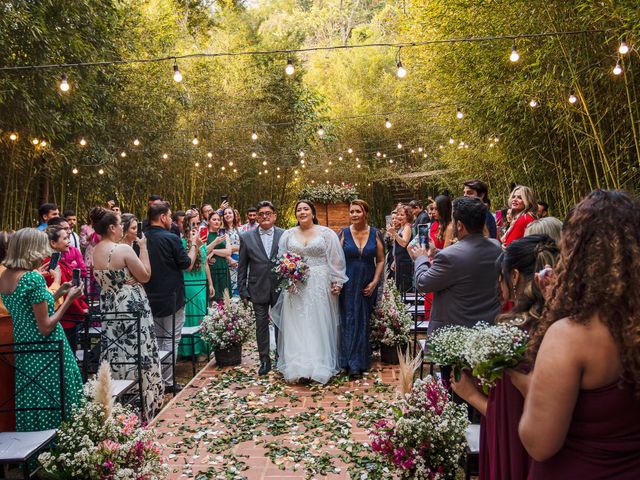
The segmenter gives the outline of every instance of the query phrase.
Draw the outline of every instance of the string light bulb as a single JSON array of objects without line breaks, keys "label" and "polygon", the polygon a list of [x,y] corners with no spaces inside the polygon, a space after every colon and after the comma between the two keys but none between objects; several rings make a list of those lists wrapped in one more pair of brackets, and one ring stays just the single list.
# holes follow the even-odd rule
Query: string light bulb
[{"label": "string light bulb", "polygon": [[12,133],[9,135],[9,139],[12,141],[16,141],[18,137],[16,133]]},{"label": "string light bulb", "polygon": [[179,69],[177,62],[177,60],[174,60],[173,71],[173,78],[175,82],[180,83],[183,79],[183,77]]},{"label": "string light bulb", "polygon": [[32,141],[32,143],[34,146],[39,144],[40,143],[39,139],[35,138]]},{"label": "string light bulb", "polygon": [[300,150],[299,153],[299,155],[301,158],[305,156],[305,155],[304,151]]},{"label": "string light bulb", "polygon": [[139,146],[140,144],[140,142],[138,138],[135,138],[133,142],[134,146]]},{"label": "string light bulb", "polygon": [[575,104],[577,101],[577,97],[572,93],[571,93],[568,98],[568,102],[571,104]]},{"label": "string light bulb", "polygon": [[347,153],[353,153],[353,148],[349,147],[349,150],[348,148]]},{"label": "string light bulb", "polygon": [[621,64],[619,59],[618,59],[614,68],[613,69],[613,74],[616,75],[620,75],[623,71]]},{"label": "string light bulb", "polygon": [[464,116],[463,112],[458,108],[456,114],[457,119],[462,119]]},{"label": "string light bulb", "polygon": [[254,141],[256,141],[258,138],[257,132],[254,130],[251,135],[251,139]]},{"label": "string light bulb", "polygon": [[403,147],[404,146],[400,143],[398,143],[397,146],[398,149],[402,149]]},{"label": "string light bulb", "polygon": [[451,137],[450,136],[449,143],[450,144],[454,144],[455,140]]},{"label": "string light bulb", "polygon": [[295,69],[292,61],[289,57],[287,60],[287,64],[285,69],[285,73],[290,76],[294,74],[295,73]]},{"label": "string light bulb", "polygon": [[199,167],[200,165],[200,163],[199,162],[195,162],[195,167]]},{"label": "string light bulb", "polygon": [[123,150],[120,154],[121,157],[124,158],[127,156],[126,152],[124,151]]},{"label": "string light bulb", "polygon": [[167,153],[164,153],[162,156],[162,158],[166,160],[169,157]]},{"label": "string light bulb", "polygon": [[234,164],[234,162],[233,161],[229,161],[228,164],[229,166],[233,166]]},{"label": "string light bulb", "polygon": [[198,135],[195,135],[192,140],[192,144],[195,146],[197,146],[199,144],[199,140],[197,136]]},{"label": "string light bulb", "polygon": [[61,81],[59,85],[60,90],[65,93],[69,91],[70,87],[66,73],[63,73],[61,77]]},{"label": "string light bulb", "polygon": [[257,154],[256,152],[252,152],[251,155],[252,158],[257,158]]},{"label": "string light bulb", "polygon": [[317,133],[319,137],[323,137],[325,135],[325,131],[323,127],[321,126],[320,126],[317,131]]},{"label": "string light bulb", "polygon": [[76,175],[77,173],[78,175],[78,170],[77,168],[73,168],[72,170],[72,174]]},{"label": "string light bulb", "polygon": [[385,126],[388,130],[389,129],[392,127],[392,123],[390,121],[388,117],[385,120]]},{"label": "string light bulb", "polygon": [[379,157],[383,156],[382,155],[382,154],[379,150],[377,153],[376,151],[376,156]]},{"label": "string light bulb", "polygon": [[529,103],[529,106],[533,108],[537,107],[539,105],[536,99],[531,99]]},{"label": "string light bulb", "polygon": [[628,53],[629,52],[629,48],[625,41],[621,41],[619,46],[618,51],[621,55],[624,55]]},{"label": "string light bulb", "polygon": [[98,171],[99,174],[102,175],[104,174],[104,169],[100,168]]},{"label": "string light bulb", "polygon": [[41,147],[45,147],[47,144],[48,143],[44,140],[43,139],[40,143]]},{"label": "string light bulb", "polygon": [[520,55],[517,50],[516,47],[515,42],[512,47],[512,50],[509,58],[512,63],[518,62],[520,58]]},{"label": "string light bulb", "polygon": [[398,61],[397,64],[397,77],[401,79],[406,77],[407,73],[407,71],[403,66],[401,61]]},{"label": "string light bulb", "polygon": [[208,168],[212,168],[212,163],[208,163],[207,166]]},{"label": "string light bulb", "polygon": [[263,166],[266,166],[267,165],[267,161],[265,160],[262,162]]},{"label": "string light bulb", "polygon": [[418,147],[418,152],[420,152],[420,154],[423,150],[423,148],[422,147]]},{"label": "string light bulb", "polygon": [[83,136],[79,141],[80,146],[86,146],[87,144],[87,142],[85,138]]},{"label": "string light bulb", "polygon": [[207,155],[208,158],[212,158],[213,156],[212,152],[208,152]]}]

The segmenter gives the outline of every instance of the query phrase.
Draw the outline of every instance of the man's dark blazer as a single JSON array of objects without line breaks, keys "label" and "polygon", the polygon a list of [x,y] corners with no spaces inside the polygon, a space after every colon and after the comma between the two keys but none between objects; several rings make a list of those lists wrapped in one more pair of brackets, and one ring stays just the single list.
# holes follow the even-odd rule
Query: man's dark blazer
[{"label": "man's dark blazer", "polygon": [[284,230],[274,226],[273,239],[271,252],[266,253],[260,235],[260,229],[256,228],[241,234],[240,239],[239,257],[237,283],[240,297],[250,299],[252,303],[265,304],[274,304],[278,297],[277,286],[278,281],[273,270],[278,252],[278,244]]}]

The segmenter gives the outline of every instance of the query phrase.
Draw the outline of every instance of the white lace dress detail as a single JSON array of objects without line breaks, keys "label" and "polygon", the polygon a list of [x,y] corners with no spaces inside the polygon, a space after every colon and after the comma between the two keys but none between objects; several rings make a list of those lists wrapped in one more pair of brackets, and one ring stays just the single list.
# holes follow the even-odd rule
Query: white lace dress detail
[{"label": "white lace dress detail", "polygon": [[286,381],[295,381],[302,378],[308,378],[325,384],[338,372],[338,329],[340,317],[338,297],[331,294],[331,284],[335,282],[342,284],[346,282],[344,255],[337,236],[333,231],[325,227],[315,226],[319,233],[305,245],[298,239],[295,233],[299,228],[290,229],[283,234],[279,244],[279,253],[292,252],[302,256],[310,268],[309,278],[295,295],[283,290],[273,312],[274,322],[279,326],[278,350],[279,356],[277,368],[283,375]]}]

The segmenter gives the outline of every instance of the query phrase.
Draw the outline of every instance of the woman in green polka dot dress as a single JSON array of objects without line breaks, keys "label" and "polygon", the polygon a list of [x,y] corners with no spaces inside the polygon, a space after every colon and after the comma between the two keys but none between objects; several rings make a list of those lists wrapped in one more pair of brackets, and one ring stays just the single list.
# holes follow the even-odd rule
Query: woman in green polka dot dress
[{"label": "woman in green polka dot dress", "polygon": [[[83,293],[80,287],[71,287],[71,283],[66,283],[56,292],[55,297],[67,294],[66,299],[60,308],[54,313],[54,296],[47,290],[45,280],[39,272],[35,271],[50,254],[47,235],[35,229],[26,228],[18,231],[11,239],[3,265],[7,268],[0,278],[0,292],[3,301],[13,320],[14,339],[16,343],[50,340],[63,340],[64,358],[65,414],[69,417],[74,406],[82,400],[82,392],[83,386],[80,372],[59,321],[73,301]],[[58,400],[60,396],[60,384],[58,371],[55,366],[46,367],[53,358],[50,353],[15,355],[15,365],[17,369],[36,375],[44,369],[37,377],[39,385],[30,382],[21,376],[16,377],[16,408],[40,408],[53,405],[52,398]],[[58,428],[62,420],[59,410],[16,411],[16,431],[34,431]]]}]

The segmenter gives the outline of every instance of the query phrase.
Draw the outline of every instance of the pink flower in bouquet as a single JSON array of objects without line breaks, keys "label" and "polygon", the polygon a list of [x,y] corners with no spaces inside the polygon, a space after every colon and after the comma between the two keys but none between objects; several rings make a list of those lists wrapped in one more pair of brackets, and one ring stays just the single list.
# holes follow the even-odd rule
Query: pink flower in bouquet
[{"label": "pink flower in bouquet", "polygon": [[279,286],[281,289],[285,289],[290,293],[297,293],[300,285],[305,283],[309,272],[309,268],[302,257],[286,251],[278,260],[273,270],[279,278]]},{"label": "pink flower in bouquet", "polygon": [[103,441],[101,445],[102,449],[109,453],[114,453],[118,451],[120,449],[121,445],[118,443],[108,439]]}]

